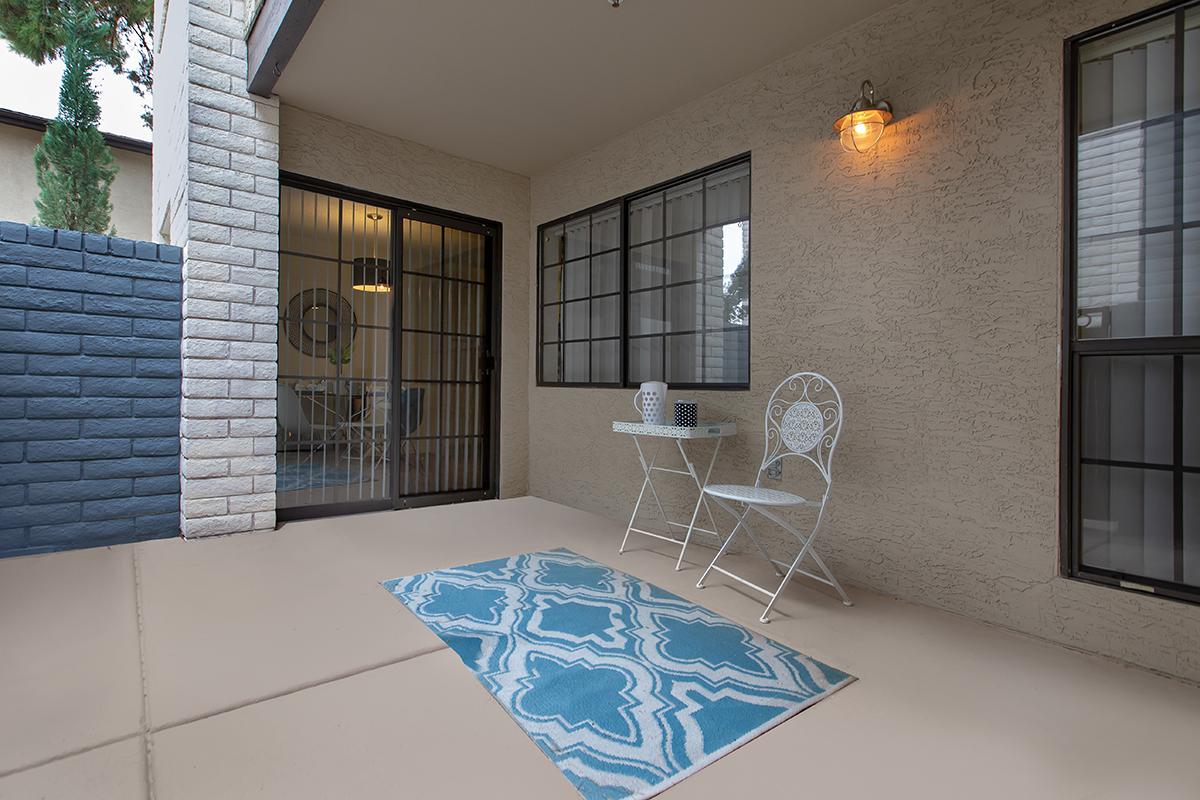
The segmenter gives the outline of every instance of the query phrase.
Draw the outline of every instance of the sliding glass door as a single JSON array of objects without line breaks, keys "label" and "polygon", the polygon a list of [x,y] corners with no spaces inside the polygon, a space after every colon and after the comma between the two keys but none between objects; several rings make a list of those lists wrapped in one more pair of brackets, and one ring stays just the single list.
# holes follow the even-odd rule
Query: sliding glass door
[{"label": "sliding glass door", "polygon": [[282,519],[435,503],[495,496],[495,373],[493,356],[495,317],[493,307],[495,227],[484,223],[402,205],[397,201],[333,189],[301,179],[285,178],[281,191],[276,505]]},{"label": "sliding glass door", "polygon": [[400,436],[399,495],[403,498],[483,489],[486,478],[488,387],[492,367],[488,350],[488,281],[489,241],[484,234],[426,220],[409,218],[403,221],[403,251],[400,367],[402,372]]}]

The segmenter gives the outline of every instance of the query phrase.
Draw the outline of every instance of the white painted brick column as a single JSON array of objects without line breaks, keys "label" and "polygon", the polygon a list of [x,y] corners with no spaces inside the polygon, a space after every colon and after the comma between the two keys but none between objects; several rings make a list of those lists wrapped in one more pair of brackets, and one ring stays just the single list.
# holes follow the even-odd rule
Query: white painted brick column
[{"label": "white painted brick column", "polygon": [[[275,464],[279,212],[278,155],[279,102],[251,96],[246,90],[245,4],[239,0],[172,0],[167,25],[182,24],[186,30],[186,63],[179,66],[177,105],[169,110],[174,119],[159,121],[156,91],[156,125],[175,123],[185,146],[172,154],[184,185],[175,209],[157,207],[173,194],[170,186],[159,188],[156,162],[156,214],[172,217],[171,234],[183,248],[181,459],[181,529],[186,537],[269,529],[275,525]],[[172,173],[172,164],[163,164],[163,175]]]}]

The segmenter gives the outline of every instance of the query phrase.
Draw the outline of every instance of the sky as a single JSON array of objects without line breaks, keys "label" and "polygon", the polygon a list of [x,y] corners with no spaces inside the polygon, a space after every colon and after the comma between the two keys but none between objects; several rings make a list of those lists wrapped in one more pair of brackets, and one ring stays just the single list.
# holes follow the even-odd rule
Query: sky
[{"label": "sky", "polygon": [[[39,66],[11,51],[4,40],[0,38],[0,108],[51,118],[57,115],[58,95],[62,72],[61,60]],[[94,73],[93,84],[98,91],[101,110],[100,129],[104,132],[150,141],[151,133],[140,118],[145,102],[134,93],[130,83],[126,77],[118,75],[109,67],[101,67]]]}]

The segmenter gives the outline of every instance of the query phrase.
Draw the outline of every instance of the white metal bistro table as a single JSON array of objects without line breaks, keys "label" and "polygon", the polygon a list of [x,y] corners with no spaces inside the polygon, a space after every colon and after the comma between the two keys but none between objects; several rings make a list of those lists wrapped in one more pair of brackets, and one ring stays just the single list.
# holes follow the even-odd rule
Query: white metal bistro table
[{"label": "white metal bistro table", "polygon": [[[644,480],[618,553],[623,553],[631,532],[682,545],[675,569],[680,570],[693,530],[710,534],[722,540],[703,490],[708,481],[719,452],[722,439],[736,434],[736,424],[732,422],[718,422],[702,423],[689,427],[670,425],[650,425],[639,422],[614,421],[611,428],[614,432],[628,434],[633,439],[644,476]],[[691,522],[686,524],[668,519],[652,479],[655,472],[690,476],[696,487],[698,495],[693,511]],[[635,527],[635,522],[648,488],[667,527],[667,535]],[[686,440],[715,439],[715,446],[702,480],[684,444]],[[682,458],[684,469],[659,466],[657,462],[663,443],[673,439]],[[695,526],[702,504],[713,528],[707,529]],[[639,436],[655,439],[654,451],[648,461]],[[672,527],[686,530],[685,538],[679,539],[670,535]]]}]

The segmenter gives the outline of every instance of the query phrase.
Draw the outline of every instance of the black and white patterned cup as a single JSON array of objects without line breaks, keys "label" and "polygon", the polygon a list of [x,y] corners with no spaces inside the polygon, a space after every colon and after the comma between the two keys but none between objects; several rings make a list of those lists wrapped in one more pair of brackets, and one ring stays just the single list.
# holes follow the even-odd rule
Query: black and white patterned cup
[{"label": "black and white patterned cup", "polygon": [[695,427],[697,424],[697,419],[698,407],[695,401],[679,400],[674,403],[674,425],[681,427]]}]

